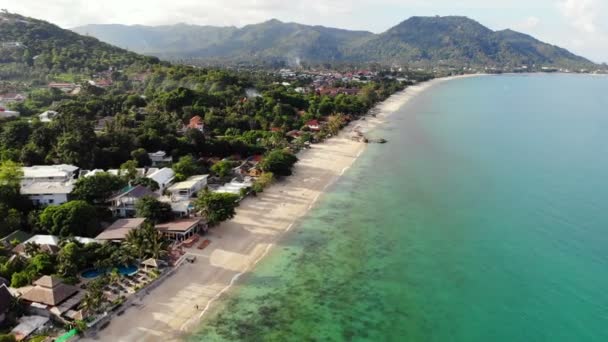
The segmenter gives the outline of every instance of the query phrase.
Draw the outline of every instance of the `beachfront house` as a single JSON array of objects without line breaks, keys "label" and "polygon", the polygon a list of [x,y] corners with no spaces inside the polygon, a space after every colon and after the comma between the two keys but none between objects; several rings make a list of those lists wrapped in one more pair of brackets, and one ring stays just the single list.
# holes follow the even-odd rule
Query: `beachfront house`
[{"label": "beachfront house", "polygon": [[152,153],[148,153],[148,155],[151,161],[153,167],[161,166],[169,164],[172,162],[172,157],[167,155],[168,154],[164,151],[159,151]]},{"label": "beachfront house", "polygon": [[96,235],[95,240],[100,241],[107,241],[120,242],[125,240],[128,233],[132,230],[140,228],[146,220],[145,218],[130,218],[128,219],[120,219],[116,221],[97,236]]},{"label": "beachfront house", "polygon": [[172,214],[177,218],[188,217],[195,212],[195,209],[191,199],[179,200],[180,199],[173,200],[168,196],[159,197],[159,201],[167,203],[171,206]]},{"label": "beachfront house", "polygon": [[197,175],[189,178],[185,181],[174,184],[166,190],[171,194],[171,198],[173,201],[186,200],[196,195],[196,193],[202,189],[207,186],[207,182],[209,175]]},{"label": "beachfront house", "polygon": [[146,177],[155,181],[159,186],[158,193],[162,194],[167,187],[172,183],[175,177],[175,172],[170,168],[166,168],[159,169],[153,172],[147,174]]},{"label": "beachfront house", "polygon": [[169,239],[175,241],[184,241],[191,237],[200,231],[204,231],[208,228],[205,222],[202,218],[183,218],[185,219],[180,219],[170,222],[159,224],[155,226],[157,230],[161,232]]},{"label": "beachfront house", "polygon": [[138,185],[136,186],[128,186],[110,199],[110,209],[115,217],[125,218],[134,216],[136,211],[135,206],[137,201],[146,196],[158,197],[157,194],[148,188],[142,185]]}]

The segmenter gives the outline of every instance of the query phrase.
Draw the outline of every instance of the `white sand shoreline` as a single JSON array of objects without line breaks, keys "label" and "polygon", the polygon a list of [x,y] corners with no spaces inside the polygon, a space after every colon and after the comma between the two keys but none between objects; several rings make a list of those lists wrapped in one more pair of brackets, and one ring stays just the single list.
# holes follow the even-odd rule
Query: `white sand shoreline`
[{"label": "white sand shoreline", "polygon": [[300,160],[294,168],[294,175],[272,186],[259,196],[245,199],[237,210],[235,218],[213,229],[209,238],[212,242],[204,251],[193,249],[187,251],[198,258],[194,264],[184,264],[172,275],[133,306],[126,309],[124,314],[113,318],[110,324],[96,336],[84,340],[121,342],[126,341],[178,341],[195,328],[214,305],[239,279],[242,275],[248,272],[269,253],[280,238],[294,227],[315,204],[328,187],[347,171],[365,149],[366,144],[349,139],[354,128],[367,132],[383,123],[388,116],[399,109],[418,94],[441,82],[463,77],[472,77],[467,75],[433,80],[411,87],[390,97],[375,108],[376,116],[354,122],[338,136],[302,152],[298,156]]}]

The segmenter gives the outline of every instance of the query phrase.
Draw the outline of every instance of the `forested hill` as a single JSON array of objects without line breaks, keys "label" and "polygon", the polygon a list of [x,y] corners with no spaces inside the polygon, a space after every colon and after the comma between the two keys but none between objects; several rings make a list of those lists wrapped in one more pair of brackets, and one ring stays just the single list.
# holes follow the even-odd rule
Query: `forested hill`
[{"label": "forested hill", "polygon": [[338,61],[347,58],[343,53],[353,42],[375,36],[370,32],[362,31],[353,31],[317,26],[311,26],[294,23],[286,23],[273,19],[260,24],[248,25],[243,28],[204,26],[181,24],[154,27],[138,25],[131,26],[121,25],[89,25],[72,29],[82,35],[91,35],[109,43],[142,53],[154,55],[163,58],[216,58],[225,57],[246,61],[265,58],[273,58],[298,59],[320,61]]},{"label": "forested hill", "polygon": [[95,38],[80,35],[72,31],[63,29],[47,22],[11,13],[0,13],[0,77],[6,79],[18,76],[22,77],[36,71],[51,73],[89,73],[106,70],[110,67],[119,68],[132,65],[136,63],[158,63],[158,59],[154,57],[146,57],[102,42]]},{"label": "forested hill", "polygon": [[202,60],[243,61],[254,62],[258,60],[275,59],[287,61],[330,62],[351,62],[406,63],[416,65],[481,66],[548,65],[562,67],[594,67],[593,63],[562,48],[544,43],[530,36],[510,30],[494,31],[469,18],[468,17],[413,17],[380,34],[361,31],[352,31],[282,22],[274,20],[241,28],[187,25],[183,24],[155,27],[115,25],[91,25],[75,28],[76,32],[91,35],[107,42],[139,52],[169,58],[198,58]]}]

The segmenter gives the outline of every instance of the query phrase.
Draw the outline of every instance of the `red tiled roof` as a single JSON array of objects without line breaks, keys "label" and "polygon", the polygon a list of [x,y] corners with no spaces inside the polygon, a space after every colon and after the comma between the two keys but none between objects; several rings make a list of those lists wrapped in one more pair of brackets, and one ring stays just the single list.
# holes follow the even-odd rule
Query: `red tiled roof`
[{"label": "red tiled roof", "polygon": [[204,124],[203,120],[200,116],[196,115],[189,120],[189,124],[188,127],[191,128],[197,128],[202,125]]}]

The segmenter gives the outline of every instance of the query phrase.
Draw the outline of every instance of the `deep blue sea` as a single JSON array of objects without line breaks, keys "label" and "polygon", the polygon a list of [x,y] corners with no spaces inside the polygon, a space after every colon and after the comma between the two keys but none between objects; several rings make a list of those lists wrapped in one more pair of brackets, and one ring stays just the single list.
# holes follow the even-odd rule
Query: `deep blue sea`
[{"label": "deep blue sea", "polygon": [[557,74],[488,76],[444,82],[421,94],[393,115],[372,134],[389,139],[387,145],[372,145],[300,224],[230,294],[190,341],[240,340],[255,341],[608,341],[608,77]]}]

